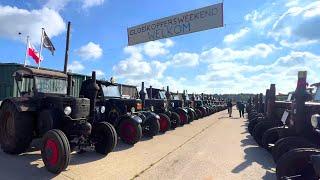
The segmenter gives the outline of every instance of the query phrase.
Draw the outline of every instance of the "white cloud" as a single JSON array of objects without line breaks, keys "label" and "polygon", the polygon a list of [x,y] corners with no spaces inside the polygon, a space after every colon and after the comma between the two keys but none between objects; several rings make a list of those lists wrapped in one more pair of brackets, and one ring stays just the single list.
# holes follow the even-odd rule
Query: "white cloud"
[{"label": "white cloud", "polygon": [[256,46],[245,48],[247,49],[239,50],[235,50],[230,48],[226,48],[220,49],[215,47],[201,53],[200,58],[200,60],[204,62],[208,62],[219,61],[219,62],[224,61],[243,60],[247,60],[254,57],[258,57],[265,58],[270,54],[271,54],[276,47],[274,45],[270,45],[261,43],[259,44],[254,45]]},{"label": "white cloud", "polygon": [[251,22],[254,27],[258,29],[263,29],[267,26],[273,21],[274,17],[269,15],[266,11],[262,11],[260,12],[256,10],[253,11],[245,16],[244,19],[249,22]]},{"label": "white cloud", "polygon": [[44,4],[44,8],[45,7],[58,11],[62,10],[71,0],[49,0]]},{"label": "white cloud", "polygon": [[84,8],[84,9],[96,6],[99,6],[103,4],[105,0],[83,0],[83,3],[82,8]]},{"label": "white cloud", "polygon": [[104,71],[97,69],[93,71],[97,72],[96,73],[97,80],[98,79],[100,79],[105,80],[106,78]]},{"label": "white cloud", "polygon": [[91,7],[103,5],[103,3],[106,1],[104,0],[49,0],[44,4],[44,8],[45,7],[58,11],[63,10],[69,3],[74,2],[80,3],[82,8],[85,9],[91,8]]},{"label": "white cloud", "polygon": [[282,46],[293,48],[297,48],[303,46],[305,46],[317,43],[320,41],[320,31],[318,31],[316,27],[320,26],[320,15],[319,11],[320,7],[320,2],[316,1],[305,5],[301,5],[295,4],[297,5],[291,7],[282,14],[274,23],[272,29],[268,34],[269,36],[274,38],[277,42],[278,40]]},{"label": "white cloud", "polygon": [[[43,8],[38,10],[32,10],[20,9],[16,7],[8,6],[0,6],[0,20],[1,24],[0,29],[0,37],[16,40],[20,40],[25,41],[26,36],[29,35],[32,42],[40,45],[41,33],[41,28],[45,28],[46,32],[50,38],[60,35],[61,33],[65,31],[65,24],[60,14],[53,10],[47,8]],[[22,38],[18,36],[19,31],[22,35]]]},{"label": "white cloud", "polygon": [[245,36],[250,30],[247,26],[246,28],[244,28],[240,29],[240,31],[234,34],[229,34],[224,37],[224,42],[229,43],[236,41],[241,38]]},{"label": "white cloud", "polygon": [[173,47],[174,43],[171,39],[167,39],[163,42],[164,41],[153,41],[146,43],[143,47],[143,49],[144,53],[150,57],[155,57],[161,55],[165,55],[169,53],[169,50],[167,48]]},{"label": "white cloud", "polygon": [[78,73],[83,73],[83,71],[85,68],[83,64],[81,62],[77,61],[73,61],[72,63],[68,65],[68,70],[69,72]]},{"label": "white cloud", "polygon": [[170,62],[172,64],[175,66],[187,66],[191,67],[196,66],[199,64],[199,55],[195,53],[181,52],[176,54],[175,54]]},{"label": "white cloud", "polygon": [[89,42],[89,43],[81,47],[75,51],[77,54],[85,60],[93,60],[97,59],[101,57],[103,53],[103,51],[100,46],[99,44],[96,44],[92,42]]}]

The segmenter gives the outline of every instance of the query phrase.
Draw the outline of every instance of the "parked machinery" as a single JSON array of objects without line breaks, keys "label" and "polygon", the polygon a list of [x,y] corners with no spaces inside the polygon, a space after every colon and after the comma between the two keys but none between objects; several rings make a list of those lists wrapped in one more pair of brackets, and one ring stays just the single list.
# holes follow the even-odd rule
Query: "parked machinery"
[{"label": "parked machinery", "polygon": [[[170,101],[171,103],[172,109],[175,109],[180,108],[184,110],[187,114],[187,118],[188,120],[184,123],[188,124],[195,120],[196,118],[196,113],[193,108],[189,107],[189,102],[186,100],[187,98],[185,94],[185,92],[181,94],[180,95],[178,91],[177,93],[171,93]],[[176,111],[178,110],[173,110]]]},{"label": "parked machinery", "polygon": [[[96,118],[100,121],[107,121],[111,123],[115,128],[120,137],[125,143],[130,144],[134,144],[138,142],[141,138],[142,134],[148,137],[152,137],[158,134],[160,128],[159,121],[159,116],[153,113],[144,112],[138,113],[137,111],[142,111],[142,101],[139,99],[125,99],[121,97],[120,91],[118,86],[114,82],[102,81],[98,81],[92,78],[85,81],[82,84],[80,95],[87,97],[92,101],[95,101],[97,106],[103,108],[103,110],[97,110]],[[92,81],[96,82],[98,88],[96,97],[92,96],[92,93],[87,90]],[[101,113],[101,111],[104,112],[106,113]]]},{"label": "parked machinery", "polygon": [[295,93],[295,98],[292,103],[292,113],[289,125],[289,129],[292,129],[294,134],[287,135],[276,142],[276,143],[273,149],[273,156],[277,163],[277,178],[282,179],[286,177],[299,177],[302,179],[316,179],[320,178],[319,174],[319,162],[317,161],[317,157],[320,153],[319,147],[320,145],[320,133],[319,129],[320,115],[319,117],[320,109],[320,90],[317,88],[313,101],[307,102],[311,95],[306,90],[307,83],[306,82],[307,73],[302,71],[298,75],[298,81]]},{"label": "parked machinery", "polygon": [[[105,155],[112,151],[117,143],[117,136],[113,127],[108,122],[96,122],[94,116],[95,104],[90,102],[88,98],[77,98],[69,96],[72,84],[71,77],[64,73],[54,72],[38,69],[25,67],[17,70],[13,75],[17,84],[21,97],[11,98],[5,99],[2,103],[0,109],[0,141],[2,150],[7,153],[14,154],[19,154],[25,152],[34,138],[42,138],[41,149],[41,153],[42,159],[48,171],[55,173],[59,173],[67,168],[70,160],[70,153],[77,148],[79,150],[89,146],[94,146],[97,153]],[[22,92],[21,85],[27,86],[26,90]]]}]

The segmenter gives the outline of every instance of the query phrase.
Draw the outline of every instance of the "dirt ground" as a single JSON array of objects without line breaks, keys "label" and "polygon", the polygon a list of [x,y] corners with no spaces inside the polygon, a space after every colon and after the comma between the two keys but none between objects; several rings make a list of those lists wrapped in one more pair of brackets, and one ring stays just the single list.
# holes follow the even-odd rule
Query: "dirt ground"
[{"label": "dirt ground", "polygon": [[258,147],[252,138],[247,132],[245,119],[239,118],[237,111],[234,109],[234,117],[228,118],[226,110],[193,122],[187,125],[157,136],[152,139],[145,139],[133,146],[126,145],[120,142],[114,151],[105,157],[97,154],[93,151],[80,154],[73,153],[68,169],[59,175],[54,175],[47,172],[42,162],[40,152],[36,149],[32,149],[28,152],[19,156],[13,156],[0,152],[0,167],[1,179],[69,179],[149,179],[201,179],[205,180],[228,179],[242,179],[246,180],[250,179],[254,180],[259,179],[275,179],[275,165],[269,153],[263,149]]}]

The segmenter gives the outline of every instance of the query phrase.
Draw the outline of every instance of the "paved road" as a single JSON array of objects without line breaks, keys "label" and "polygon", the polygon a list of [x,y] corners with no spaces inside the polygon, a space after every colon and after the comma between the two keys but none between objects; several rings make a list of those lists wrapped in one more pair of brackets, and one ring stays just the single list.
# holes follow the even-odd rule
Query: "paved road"
[{"label": "paved road", "polygon": [[73,154],[70,165],[66,171],[57,176],[51,174],[47,172],[43,165],[39,151],[32,151],[19,156],[11,156],[0,152],[0,167],[1,179],[22,179],[28,177],[28,179],[49,179],[53,178],[60,179],[166,179],[202,179],[206,180],[217,179],[275,179],[274,164],[270,155],[264,150],[258,147],[246,131],[245,120],[238,118],[231,118],[227,117],[227,112],[224,111],[194,122],[190,125],[186,125],[177,129],[155,137],[149,140],[145,139],[134,146],[130,146],[120,143],[114,152],[105,157],[103,157],[93,152],[89,152],[82,154]]}]

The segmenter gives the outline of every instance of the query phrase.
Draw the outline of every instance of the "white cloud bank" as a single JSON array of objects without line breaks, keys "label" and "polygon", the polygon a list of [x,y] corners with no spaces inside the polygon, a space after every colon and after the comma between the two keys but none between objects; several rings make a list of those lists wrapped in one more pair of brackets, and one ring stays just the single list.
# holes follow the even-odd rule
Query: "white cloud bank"
[{"label": "white cloud bank", "polygon": [[93,42],[89,42],[89,43],[83,46],[76,50],[75,51],[77,55],[78,55],[85,60],[93,60],[98,59],[103,55],[103,51],[99,44],[97,44]]}]

